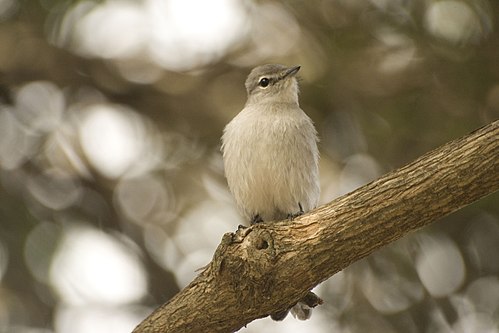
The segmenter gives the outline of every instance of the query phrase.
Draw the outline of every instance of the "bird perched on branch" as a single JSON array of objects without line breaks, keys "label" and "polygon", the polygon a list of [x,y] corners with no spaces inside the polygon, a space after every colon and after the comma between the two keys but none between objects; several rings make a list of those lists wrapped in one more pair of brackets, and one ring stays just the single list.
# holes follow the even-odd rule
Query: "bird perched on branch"
[{"label": "bird perched on branch", "polygon": [[[230,121],[225,128],[222,138],[222,149],[225,172],[230,190],[243,217],[251,224],[267,221],[291,219],[317,206],[320,191],[318,169],[319,152],[317,146],[318,139],[316,130],[311,120],[299,106],[298,96],[299,90],[296,76],[301,66],[286,67],[278,64],[268,64],[257,67],[251,71],[245,83],[248,96],[244,109]],[[291,310],[294,315],[300,319],[309,319],[311,312],[310,307],[302,302],[298,302]],[[271,315],[274,320],[283,320],[288,310]]]}]

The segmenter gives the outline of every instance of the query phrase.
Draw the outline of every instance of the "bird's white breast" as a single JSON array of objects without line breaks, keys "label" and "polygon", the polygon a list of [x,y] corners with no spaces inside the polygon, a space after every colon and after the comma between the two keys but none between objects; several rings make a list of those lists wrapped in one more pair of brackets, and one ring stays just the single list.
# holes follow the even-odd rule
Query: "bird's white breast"
[{"label": "bird's white breast", "polygon": [[239,208],[245,217],[249,220],[258,213],[264,220],[281,219],[300,210],[299,203],[306,211],[316,206],[319,194],[317,137],[312,122],[297,104],[280,105],[273,103],[246,106],[226,127],[222,139],[222,144],[225,172],[229,186]]}]

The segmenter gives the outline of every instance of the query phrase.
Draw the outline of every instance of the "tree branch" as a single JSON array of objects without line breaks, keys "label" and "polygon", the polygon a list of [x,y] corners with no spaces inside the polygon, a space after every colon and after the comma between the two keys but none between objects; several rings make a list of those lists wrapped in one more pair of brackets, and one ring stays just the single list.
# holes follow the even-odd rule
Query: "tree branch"
[{"label": "tree branch", "polygon": [[134,333],[155,332],[234,332],[253,320],[287,308],[306,295],[310,289],[352,263],[370,254],[375,250],[400,238],[409,232],[418,229],[499,189],[499,120],[488,125],[462,138],[455,140],[428,153],[411,163],[389,174],[296,219],[292,223],[285,221],[258,224],[248,229],[225,234],[209,266],[202,272],[184,289],[167,303],[158,308],[135,329]]}]

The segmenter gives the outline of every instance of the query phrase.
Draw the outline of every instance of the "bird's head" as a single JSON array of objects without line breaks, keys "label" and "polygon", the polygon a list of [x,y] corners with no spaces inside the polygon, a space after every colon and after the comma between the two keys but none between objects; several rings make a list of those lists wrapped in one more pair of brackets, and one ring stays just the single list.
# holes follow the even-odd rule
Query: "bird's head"
[{"label": "bird's head", "polygon": [[248,95],[248,103],[264,103],[268,102],[283,103],[294,103],[298,104],[298,85],[296,75],[300,68],[300,66],[293,66],[289,67],[278,64],[267,64],[254,68],[251,72],[248,77],[245,84]]}]

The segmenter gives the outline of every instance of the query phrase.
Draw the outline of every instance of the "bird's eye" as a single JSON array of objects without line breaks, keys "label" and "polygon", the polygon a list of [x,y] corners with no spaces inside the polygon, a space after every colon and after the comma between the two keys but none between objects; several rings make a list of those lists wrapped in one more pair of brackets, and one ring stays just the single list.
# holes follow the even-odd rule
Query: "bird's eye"
[{"label": "bird's eye", "polygon": [[268,78],[264,77],[262,78],[261,78],[258,84],[261,87],[265,88],[269,85],[270,81]]}]

